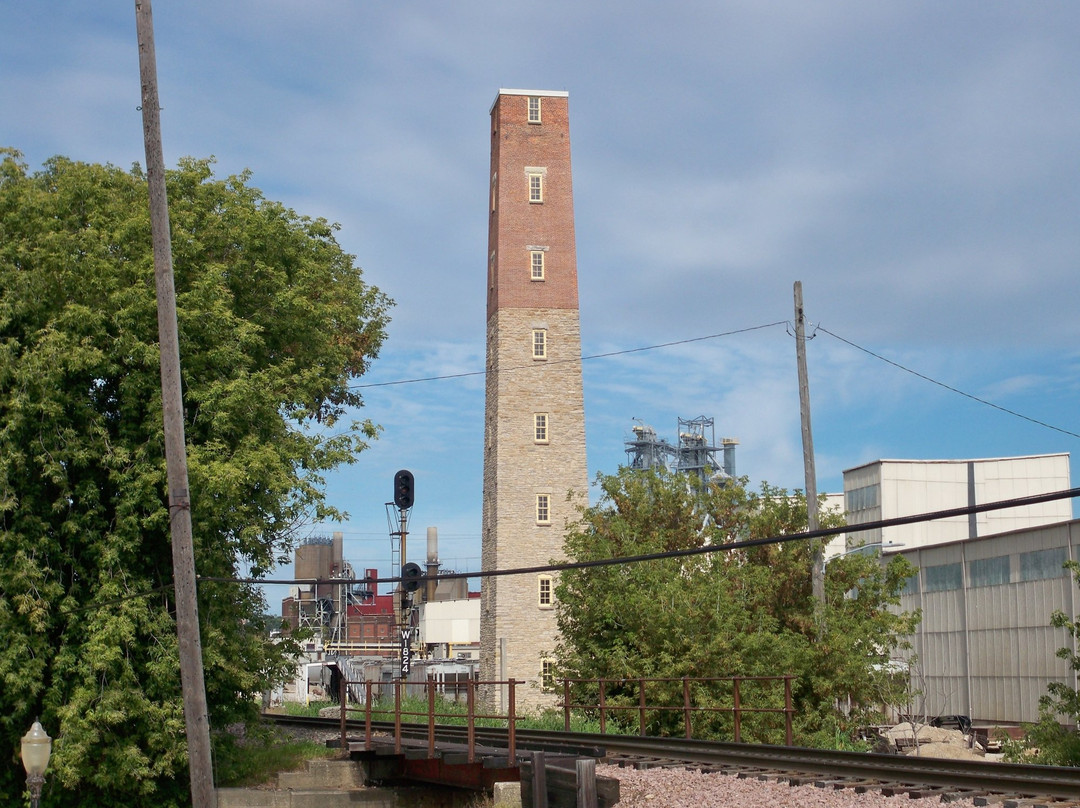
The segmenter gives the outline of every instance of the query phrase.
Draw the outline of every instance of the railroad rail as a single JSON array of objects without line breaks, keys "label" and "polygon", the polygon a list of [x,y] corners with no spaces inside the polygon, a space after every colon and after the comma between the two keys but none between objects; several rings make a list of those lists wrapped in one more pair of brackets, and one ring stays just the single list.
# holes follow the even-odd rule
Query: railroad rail
[{"label": "railroad rail", "polygon": [[[931,797],[944,800],[970,798],[987,803],[1015,801],[1027,805],[1080,806],[1080,769],[1074,768],[810,749],[806,748],[639,736],[526,730],[516,729],[516,749],[563,753],[567,751],[595,749],[604,762],[644,769],[654,767],[681,767],[787,781],[794,785],[813,784],[823,787],[881,791],[886,794],[905,793],[913,797]],[[369,731],[390,737],[398,727],[402,740],[431,742],[427,724],[371,721]],[[508,747],[509,735],[505,728],[472,728],[472,742],[487,747]],[[267,716],[279,724],[322,729],[329,735],[337,735],[339,720]],[[437,725],[435,742],[441,744],[464,744],[469,740],[467,727]],[[346,727],[358,735],[367,730],[367,722],[349,720]]]}]

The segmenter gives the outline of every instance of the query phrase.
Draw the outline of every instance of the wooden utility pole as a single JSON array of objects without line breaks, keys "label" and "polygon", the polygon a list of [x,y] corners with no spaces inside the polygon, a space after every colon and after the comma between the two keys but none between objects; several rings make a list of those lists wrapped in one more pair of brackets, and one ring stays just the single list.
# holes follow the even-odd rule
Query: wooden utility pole
[{"label": "wooden utility pole", "polygon": [[160,127],[159,102],[151,0],[135,0],[139,55],[143,124],[157,298],[165,447],[181,682],[183,695],[193,808],[216,808],[207,708],[199,627],[181,387],[177,321],[165,172]]},{"label": "wooden utility pole", "polygon": [[[797,359],[805,481],[805,489],[808,517],[808,530],[815,531],[819,528],[815,465],[810,410],[810,400],[805,348],[805,318],[803,305],[801,281],[795,281],[794,286],[794,303]],[[823,543],[818,539],[813,539],[814,545],[812,571],[812,596],[819,605],[825,602],[824,582],[824,560]]]}]

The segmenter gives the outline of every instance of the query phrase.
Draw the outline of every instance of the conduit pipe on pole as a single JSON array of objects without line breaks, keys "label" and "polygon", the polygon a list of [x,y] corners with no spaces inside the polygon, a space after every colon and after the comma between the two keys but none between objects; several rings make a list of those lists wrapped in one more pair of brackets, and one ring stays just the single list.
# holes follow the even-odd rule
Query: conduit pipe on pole
[{"label": "conduit pipe on pole", "polygon": [[159,102],[151,1],[135,0],[143,124],[157,299],[165,450],[180,670],[184,707],[193,808],[216,808],[206,697],[199,626],[183,414],[175,293],[164,163],[161,139]]}]

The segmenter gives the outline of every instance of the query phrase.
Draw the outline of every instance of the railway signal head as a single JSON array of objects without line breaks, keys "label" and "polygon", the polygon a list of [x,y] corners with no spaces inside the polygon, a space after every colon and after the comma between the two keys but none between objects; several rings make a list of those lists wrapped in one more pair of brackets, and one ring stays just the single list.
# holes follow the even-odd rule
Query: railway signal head
[{"label": "railway signal head", "polygon": [[406,510],[412,507],[414,502],[414,476],[410,471],[402,469],[395,474],[394,481],[394,502],[397,507],[402,510]]},{"label": "railway signal head", "polygon": [[415,592],[420,586],[423,576],[423,572],[420,566],[412,561],[403,565],[401,573],[402,583],[402,589],[406,592]]}]

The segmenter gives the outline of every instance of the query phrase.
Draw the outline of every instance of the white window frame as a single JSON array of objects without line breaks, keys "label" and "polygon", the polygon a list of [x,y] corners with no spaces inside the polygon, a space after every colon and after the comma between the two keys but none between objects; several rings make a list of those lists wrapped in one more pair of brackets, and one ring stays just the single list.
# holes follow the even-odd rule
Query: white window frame
[{"label": "white window frame", "polygon": [[549,444],[549,430],[550,422],[548,413],[534,413],[534,442],[538,444]]},{"label": "white window frame", "polygon": [[547,329],[532,329],[532,356],[534,360],[546,360],[548,355],[547,344]]},{"label": "white window frame", "polygon": [[558,685],[555,675],[556,671],[556,659],[545,658],[541,660],[541,683],[542,689],[546,692],[555,692]]},{"label": "white window frame", "polygon": [[540,609],[550,609],[554,608],[554,576],[547,574],[542,574],[538,576],[537,602]]},{"label": "white window frame", "polygon": [[528,182],[528,200],[530,204],[543,204],[543,174],[538,172],[532,172],[527,174]]},{"label": "white window frame", "polygon": [[536,494],[535,506],[536,525],[551,525],[551,495],[546,493]]},{"label": "white window frame", "polygon": [[531,281],[541,281],[545,280],[545,254],[543,250],[530,250],[530,277]]},{"label": "white window frame", "polygon": [[527,102],[527,119],[529,124],[537,124],[541,123],[541,98],[538,96],[529,96]]}]

